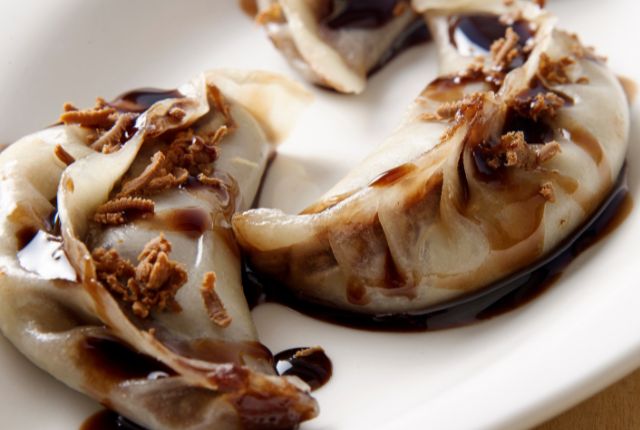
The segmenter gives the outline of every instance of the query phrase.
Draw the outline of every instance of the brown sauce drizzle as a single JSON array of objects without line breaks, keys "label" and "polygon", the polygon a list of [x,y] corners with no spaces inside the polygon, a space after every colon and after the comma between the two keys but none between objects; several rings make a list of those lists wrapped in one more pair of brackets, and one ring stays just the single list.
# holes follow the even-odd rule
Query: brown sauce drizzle
[{"label": "brown sauce drizzle", "polygon": [[145,219],[141,221],[144,225],[147,228],[165,231],[179,232],[191,238],[196,239],[213,228],[213,221],[209,213],[200,208],[186,208],[182,209],[172,209],[156,213],[152,218]]},{"label": "brown sauce drizzle", "polygon": [[179,98],[186,97],[176,89],[166,90],[151,88],[142,88],[133,90],[120,95],[107,104],[112,107],[122,112],[140,113],[145,111],[157,102],[163,100],[171,98]]},{"label": "brown sauce drizzle", "polygon": [[[460,54],[464,56],[471,56],[490,53],[492,43],[505,36],[506,29],[510,27],[519,37],[518,45],[522,48],[536,34],[528,21],[520,19],[509,25],[502,23],[499,15],[491,14],[477,14],[475,15],[462,15],[449,18],[449,33],[450,43],[457,48]],[[526,59],[520,56],[511,63],[511,68],[519,67]]]},{"label": "brown sauce drizzle", "polygon": [[416,170],[416,165],[409,163],[405,163],[389,170],[383,173],[373,180],[370,184],[371,187],[384,187],[392,185],[403,178],[405,176],[415,170]]},{"label": "brown sauce drizzle", "polygon": [[504,313],[527,303],[549,288],[576,257],[623,222],[632,209],[632,202],[628,190],[625,165],[607,198],[587,221],[551,253],[536,263],[508,277],[467,296],[422,311],[400,314],[364,314],[336,309],[319,303],[312,303],[301,299],[289,290],[276,282],[268,279],[259,277],[248,264],[244,263],[243,282],[247,296],[260,298],[255,302],[275,301],[321,320],[355,328],[382,331],[396,331],[400,332],[434,330],[456,327],[481,321]]},{"label": "brown sauce drizzle", "polygon": [[310,348],[302,347],[289,349],[275,354],[274,359],[275,367],[278,374],[282,376],[297,376],[309,385],[312,391],[321,387],[327,383],[331,377],[332,373],[332,364],[329,358],[320,347]]},{"label": "brown sauce drizzle", "polygon": [[259,185],[251,205],[251,208],[257,208],[259,203],[264,186],[265,180],[266,182],[267,175],[277,156],[277,152],[275,150],[269,154],[262,177],[261,177]]},{"label": "brown sauce drizzle", "polygon": [[113,411],[106,409],[97,412],[86,419],[79,429],[81,430],[145,430],[144,428],[136,424]]},{"label": "brown sauce drizzle", "polygon": [[572,140],[575,144],[579,146],[592,158],[596,165],[600,165],[604,158],[604,154],[601,146],[595,136],[582,127],[574,127],[566,130],[568,134],[568,138]]},{"label": "brown sauce drizzle", "polygon": [[181,342],[169,337],[164,339],[162,333],[158,333],[158,339],[166,346],[177,354],[182,356],[218,364],[227,363],[232,363],[238,365],[245,365],[248,357],[249,358],[271,362],[272,356],[270,350],[260,343],[255,341],[239,341],[235,342],[210,339],[205,339],[194,340],[187,342]]},{"label": "brown sauce drizzle", "polygon": [[37,229],[31,226],[27,226],[18,230],[16,234],[17,246],[17,250],[21,250],[27,246],[32,240],[36,235],[39,231]]},{"label": "brown sauce drizzle", "polygon": [[108,383],[110,381],[115,383],[131,379],[157,379],[174,375],[174,371],[160,362],[149,356],[139,353],[128,347],[115,338],[101,337],[89,337],[80,345],[81,351],[81,356],[87,368],[95,369],[100,373],[95,377],[103,379]]},{"label": "brown sauce drizzle", "polygon": [[[512,131],[522,131],[526,142],[531,143],[547,143],[554,140],[555,130],[545,118],[534,119],[529,115],[524,115],[520,113],[511,105],[507,111],[503,128],[502,135]],[[560,92],[548,88],[537,78],[531,81],[529,87],[516,96],[516,100],[519,99],[523,100],[532,99],[539,94],[552,93],[564,100],[564,107],[571,106],[575,103],[572,98]]]},{"label": "brown sauce drizzle", "polygon": [[295,430],[299,428],[299,421],[311,418],[291,408],[291,400],[286,397],[264,393],[254,393],[248,392],[232,400],[232,404],[238,413],[241,420],[240,428],[244,430],[262,430],[266,429],[279,430]]},{"label": "brown sauce drizzle", "polygon": [[396,15],[395,11],[397,6],[402,0],[332,0],[329,14],[323,21],[324,24],[333,29],[350,28],[375,28],[380,27],[387,23]]},{"label": "brown sauce drizzle", "polygon": [[173,231],[180,231],[193,238],[197,238],[213,227],[211,216],[203,210],[198,208],[188,208],[184,209],[174,209],[164,217],[165,224],[164,225],[165,228]]}]

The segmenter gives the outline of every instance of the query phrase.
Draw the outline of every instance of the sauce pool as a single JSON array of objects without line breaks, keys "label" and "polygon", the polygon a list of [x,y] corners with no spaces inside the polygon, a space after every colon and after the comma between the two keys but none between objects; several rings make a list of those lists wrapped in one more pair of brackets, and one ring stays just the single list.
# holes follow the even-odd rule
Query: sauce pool
[{"label": "sauce pool", "polygon": [[327,383],[332,375],[332,363],[321,347],[314,347],[312,348],[296,348],[288,349],[278,353],[274,357],[275,368],[278,374],[282,376],[297,376],[309,385],[312,391],[321,387]]},{"label": "sauce pool", "polygon": [[144,428],[137,425],[136,424],[113,411],[106,409],[98,412],[87,418],[81,426],[79,430],[145,430]]}]

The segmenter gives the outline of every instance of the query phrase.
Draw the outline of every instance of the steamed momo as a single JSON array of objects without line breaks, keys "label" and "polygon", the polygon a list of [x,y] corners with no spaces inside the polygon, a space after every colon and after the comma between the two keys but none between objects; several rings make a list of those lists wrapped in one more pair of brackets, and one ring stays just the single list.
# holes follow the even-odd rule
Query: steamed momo
[{"label": "steamed momo", "polygon": [[[586,221],[607,195],[620,172],[628,142],[629,114],[625,95],[613,72],[574,36],[556,28],[554,16],[527,2],[486,2],[462,1],[447,3],[426,0],[421,2],[440,52],[442,76],[430,83],[411,105],[399,127],[378,148],[316,202],[296,216],[271,209],[257,209],[233,216],[233,229],[253,269],[305,300],[361,313],[392,314],[424,310],[483,287],[537,261]],[[459,29],[448,27],[477,16],[501,26],[499,39],[479,43],[477,52],[466,52],[449,36]]]},{"label": "steamed momo", "polygon": [[[242,289],[238,250],[230,232],[231,213],[250,207],[271,151],[308,95],[295,84],[272,74],[213,70],[174,91],[129,93],[111,104],[99,99],[96,108],[82,111],[67,105],[61,124],[23,138],[0,153],[0,233],[3,238],[0,254],[0,327],[4,335],[33,362],[74,389],[78,389],[143,426],[154,429],[218,429],[291,427],[317,414],[317,407],[305,384],[296,378],[275,376],[270,354],[258,341]],[[265,110],[265,98],[278,109]]]},{"label": "steamed momo", "polygon": [[367,75],[385,64],[398,51],[404,47],[428,38],[428,33],[422,18],[412,10],[408,0],[257,0],[258,22],[264,25],[271,40],[287,59],[291,65],[310,81],[346,93],[359,93],[364,90]]}]

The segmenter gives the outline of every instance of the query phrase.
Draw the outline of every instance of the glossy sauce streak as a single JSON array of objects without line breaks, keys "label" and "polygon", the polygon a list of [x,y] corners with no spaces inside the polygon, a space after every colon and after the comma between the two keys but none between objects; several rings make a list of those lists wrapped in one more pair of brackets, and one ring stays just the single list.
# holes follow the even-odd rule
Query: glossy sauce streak
[{"label": "glossy sauce streak", "polygon": [[109,103],[110,106],[122,112],[140,113],[145,111],[155,103],[162,100],[173,98],[181,98],[185,96],[176,89],[166,90],[151,88],[143,88],[130,91],[119,96]]},{"label": "glossy sauce streak", "polygon": [[269,154],[262,177],[261,176],[260,182],[252,203],[250,208],[257,208],[259,203],[260,198],[262,193],[267,176],[271,167],[277,156],[277,152],[275,150]]},{"label": "glossy sauce streak", "polygon": [[[463,15],[450,18],[449,23],[449,36],[451,44],[456,47],[461,55],[466,56],[485,54],[490,52],[492,44],[497,40],[504,37],[506,32],[510,26],[519,37],[519,46],[522,47],[535,35],[529,23],[524,20],[517,20],[510,25],[502,23],[499,16],[494,14],[479,14],[477,15]],[[522,64],[522,58],[514,60],[517,64],[512,63],[511,67],[517,67]]]},{"label": "glossy sauce streak", "polygon": [[170,337],[165,337],[160,334],[158,338],[162,343],[177,354],[182,356],[219,364],[226,363],[232,363],[238,365],[246,365],[246,358],[271,362],[272,356],[270,350],[260,343],[256,341],[228,341],[209,339],[190,340],[186,342],[177,340]]},{"label": "glossy sauce streak", "polygon": [[38,232],[36,228],[29,226],[21,228],[16,234],[17,246],[17,250],[21,250],[27,246],[32,240]]},{"label": "glossy sauce streak", "polygon": [[200,236],[213,227],[212,223],[211,216],[203,210],[198,208],[189,208],[185,209],[174,209],[166,216],[166,227],[171,230],[182,232],[192,237],[198,237]]},{"label": "glossy sauce streak", "polygon": [[274,361],[277,373],[282,376],[297,376],[309,385],[312,390],[316,390],[326,384],[332,376],[332,364],[329,358],[321,348],[316,347],[314,348],[296,348],[290,349],[277,353],[274,357]]},{"label": "glossy sauce streak", "polygon": [[[519,112],[514,106],[510,106],[507,112],[503,128],[502,135],[512,131],[521,131],[524,133],[525,141],[529,143],[547,143],[554,140],[555,132],[549,123],[543,118],[539,118],[535,121],[529,112]],[[539,94],[553,93],[564,101],[564,107],[572,106],[575,102],[572,98],[560,92],[549,89],[538,79],[533,79],[530,83],[529,88],[516,95],[515,100],[521,102],[515,106],[521,105],[525,106]]]},{"label": "glossy sauce streak", "polygon": [[206,231],[210,231],[213,227],[213,222],[211,216],[204,210],[200,208],[186,208],[182,209],[173,209],[157,213],[152,217],[143,221],[144,227],[152,229],[167,231],[178,232],[182,233],[191,238],[195,239],[203,235]]},{"label": "glossy sauce streak", "polygon": [[585,129],[580,127],[575,127],[567,130],[568,138],[583,149],[593,160],[598,165],[600,165],[604,157],[603,149],[597,139],[589,132]]},{"label": "glossy sauce streak", "polygon": [[621,224],[630,212],[633,205],[628,191],[625,166],[613,187],[608,197],[585,224],[546,257],[526,268],[506,278],[467,296],[419,312],[391,315],[369,315],[340,310],[301,300],[288,290],[274,282],[260,278],[245,264],[243,284],[248,292],[262,301],[272,301],[279,302],[313,317],[322,320],[356,328],[383,331],[419,331],[443,329],[465,325],[484,320],[506,312],[525,304],[546,290],[578,255]]},{"label": "glossy sauce streak", "polygon": [[405,176],[410,173],[416,170],[416,165],[409,163],[405,163],[407,164],[403,164],[384,172],[372,181],[370,185],[372,187],[385,187],[390,186],[394,184],[400,180]]},{"label": "glossy sauce streak", "polygon": [[529,88],[516,95],[516,100],[532,100],[539,94],[553,93],[564,101],[564,107],[571,106],[575,104],[574,100],[569,96],[560,91],[551,89],[544,84],[541,80],[537,78],[533,78],[529,83]]},{"label": "glossy sauce streak", "polygon": [[87,418],[80,428],[80,430],[146,430],[142,427],[137,425],[131,421],[110,410],[102,410]]},{"label": "glossy sauce streak", "polygon": [[98,337],[87,338],[80,346],[81,350],[81,356],[86,364],[87,368],[96,369],[103,379],[108,379],[107,383],[112,382],[116,383],[131,379],[155,379],[175,375],[173,370],[151,357],[137,352],[115,339]]}]

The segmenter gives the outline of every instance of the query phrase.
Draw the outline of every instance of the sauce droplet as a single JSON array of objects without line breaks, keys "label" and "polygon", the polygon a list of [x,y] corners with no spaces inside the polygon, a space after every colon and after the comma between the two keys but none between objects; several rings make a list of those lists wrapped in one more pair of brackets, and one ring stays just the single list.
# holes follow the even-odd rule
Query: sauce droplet
[{"label": "sauce droplet", "polygon": [[176,89],[166,90],[151,88],[142,88],[123,93],[108,104],[110,106],[122,112],[127,112],[140,113],[145,111],[158,101],[173,98],[179,98],[186,97]]},{"label": "sauce droplet", "polygon": [[459,53],[464,56],[470,56],[482,54],[487,54],[491,49],[492,44],[497,40],[504,37],[506,32],[507,28],[511,27],[519,37],[518,46],[523,47],[534,35],[530,23],[524,20],[517,20],[510,24],[506,24],[501,21],[499,16],[494,14],[478,14],[476,15],[463,15],[450,18],[449,25],[449,32],[450,42],[457,48]]},{"label": "sauce droplet", "polygon": [[274,356],[274,361],[277,373],[282,376],[297,376],[309,385],[313,391],[326,384],[332,376],[332,363],[321,347],[304,348],[306,347],[288,349],[279,353]]}]

